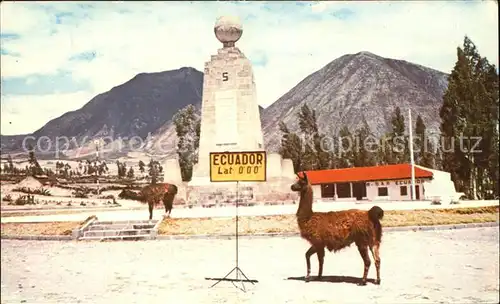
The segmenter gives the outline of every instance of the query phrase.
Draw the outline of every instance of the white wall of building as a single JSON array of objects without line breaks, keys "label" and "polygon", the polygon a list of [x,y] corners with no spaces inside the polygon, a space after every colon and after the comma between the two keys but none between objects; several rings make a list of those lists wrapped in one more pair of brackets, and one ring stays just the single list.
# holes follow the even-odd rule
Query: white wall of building
[{"label": "white wall of building", "polygon": [[[405,179],[403,180],[378,181],[366,182],[366,196],[362,199],[371,201],[378,200],[383,200],[400,201],[411,200],[411,179]],[[341,201],[353,201],[357,199],[355,197],[341,198],[336,197],[334,198],[322,198],[321,185],[312,185],[314,199]],[[420,200],[425,200],[424,194],[426,185],[428,185],[430,181],[429,179],[415,179],[416,190],[418,191]],[[379,188],[383,188],[387,188],[387,196],[379,196]],[[401,187],[406,187],[406,194],[401,192]]]},{"label": "white wall of building", "polygon": [[[402,201],[407,200],[411,200],[411,179],[403,180],[379,181],[367,182],[367,199],[370,200],[385,200],[383,199]],[[415,179],[416,193],[419,195],[420,199],[423,199],[424,187],[424,179]],[[387,189],[387,196],[379,196],[379,188],[384,188],[385,186]],[[401,191],[401,187],[406,188],[406,194]],[[419,196],[415,196],[416,199]]]},{"label": "white wall of building", "polygon": [[433,179],[425,182],[425,195],[424,199],[429,200],[437,199],[444,203],[449,203],[453,200],[457,200],[462,194],[457,193],[454,183],[451,179],[451,174],[447,172],[432,169],[424,168],[426,167],[415,166],[433,172]]}]

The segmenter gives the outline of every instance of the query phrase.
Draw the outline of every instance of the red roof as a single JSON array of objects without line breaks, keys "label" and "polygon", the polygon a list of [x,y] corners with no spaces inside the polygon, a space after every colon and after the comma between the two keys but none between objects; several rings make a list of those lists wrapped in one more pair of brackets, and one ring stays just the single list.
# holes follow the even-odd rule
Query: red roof
[{"label": "red roof", "polygon": [[[333,169],[310,171],[306,171],[310,184],[336,183],[367,181],[389,180],[402,179],[411,179],[411,164],[397,164],[395,165],[390,165],[366,167],[360,167],[337,169]],[[433,175],[431,171],[425,170],[415,166],[415,178],[432,178]]]}]

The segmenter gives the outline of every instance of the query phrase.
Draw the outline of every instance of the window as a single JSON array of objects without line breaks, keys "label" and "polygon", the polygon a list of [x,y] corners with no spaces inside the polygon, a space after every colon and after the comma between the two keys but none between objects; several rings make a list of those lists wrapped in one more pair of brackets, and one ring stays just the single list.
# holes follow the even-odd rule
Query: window
[{"label": "window", "polygon": [[338,198],[350,198],[351,196],[351,187],[350,183],[341,183],[337,184],[337,194]]},{"label": "window", "polygon": [[408,195],[407,190],[407,186],[401,186],[400,189],[400,195],[402,196],[406,196]]},{"label": "window", "polygon": [[388,188],[386,187],[379,187],[378,190],[378,196],[388,196]]},{"label": "window", "polygon": [[321,187],[321,197],[324,198],[333,198],[335,194],[335,185],[333,184],[322,184]]}]

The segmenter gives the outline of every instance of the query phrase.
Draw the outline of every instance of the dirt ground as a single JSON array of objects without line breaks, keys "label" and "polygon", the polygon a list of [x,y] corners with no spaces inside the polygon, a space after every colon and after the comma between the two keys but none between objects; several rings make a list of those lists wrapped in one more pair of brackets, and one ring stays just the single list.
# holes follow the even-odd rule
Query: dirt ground
[{"label": "dirt ground", "polygon": [[[423,231],[391,231],[384,235],[381,250],[381,285],[371,284],[376,275],[373,258],[368,276],[369,285],[357,286],[363,272],[363,263],[355,245],[336,253],[328,252],[325,256],[323,279],[317,280],[318,264],[316,255],[311,258],[313,282],[305,283],[306,266],[304,254],[309,247],[307,242],[298,237],[284,237],[241,239],[239,245],[239,266],[246,277],[259,281],[254,284],[222,281],[211,288],[217,281],[205,279],[224,277],[235,265],[235,241],[227,239],[199,239],[160,241],[116,242],[78,242],[2,240],[1,253],[1,303],[79,303],[92,304],[125,303],[234,303],[257,304],[263,303],[312,304],[334,303],[339,304],[382,303],[426,304],[441,303],[499,303],[499,267],[498,250],[499,234],[498,227],[487,227],[453,230]],[[245,287],[246,293],[234,287]],[[234,280],[236,272],[227,276]]]},{"label": "dirt ground", "polygon": [[[499,205],[490,207],[468,208],[401,211],[386,211],[381,224],[385,227],[438,225],[471,223],[494,222],[499,220]],[[160,225],[158,233],[162,235],[183,235],[206,234],[212,235],[223,234],[234,234],[236,218],[187,218],[181,219],[167,218]],[[238,231],[242,234],[269,233],[289,233],[298,232],[295,215],[277,215],[275,216],[251,216],[239,217],[238,226]],[[72,221],[60,222],[22,223],[1,223],[1,235],[70,235],[72,229],[79,227],[83,223]]]}]

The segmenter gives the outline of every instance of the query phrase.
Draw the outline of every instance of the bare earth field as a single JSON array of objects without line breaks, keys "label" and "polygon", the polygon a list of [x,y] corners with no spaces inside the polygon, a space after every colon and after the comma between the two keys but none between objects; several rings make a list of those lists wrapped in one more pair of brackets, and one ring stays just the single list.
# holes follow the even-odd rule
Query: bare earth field
[{"label": "bare earth field", "polygon": [[[385,227],[437,225],[471,223],[494,222],[499,220],[499,206],[491,206],[489,207],[446,209],[437,209],[404,211],[392,210],[386,211],[381,224]],[[233,234],[235,230],[235,218],[221,217],[223,218],[166,218],[159,226],[159,235],[182,235],[205,234],[211,235],[224,234]],[[244,234],[267,233],[292,233],[298,231],[295,215],[276,215],[274,216],[247,216],[239,218],[239,233]],[[70,230],[79,226],[81,222],[42,222],[38,223],[1,223],[1,235],[68,235]]]},{"label": "bare earth field", "polygon": [[[325,256],[324,280],[304,283],[305,265],[304,254],[308,247],[308,243],[298,237],[249,239],[240,239],[239,265],[246,276],[260,281],[254,285],[246,283],[246,294],[228,282],[222,282],[210,289],[214,281],[206,281],[205,277],[224,277],[235,265],[235,240],[183,240],[103,243],[97,242],[67,242],[2,240],[1,253],[1,303],[215,303],[313,303],[379,303],[384,304],[405,303],[499,303],[499,231],[496,227],[440,231],[389,232],[383,236],[381,251],[381,285],[356,286],[363,270],[363,263],[355,246]],[[317,258],[312,256],[312,274],[317,275]],[[373,263],[368,278],[373,279],[375,275]]]}]

